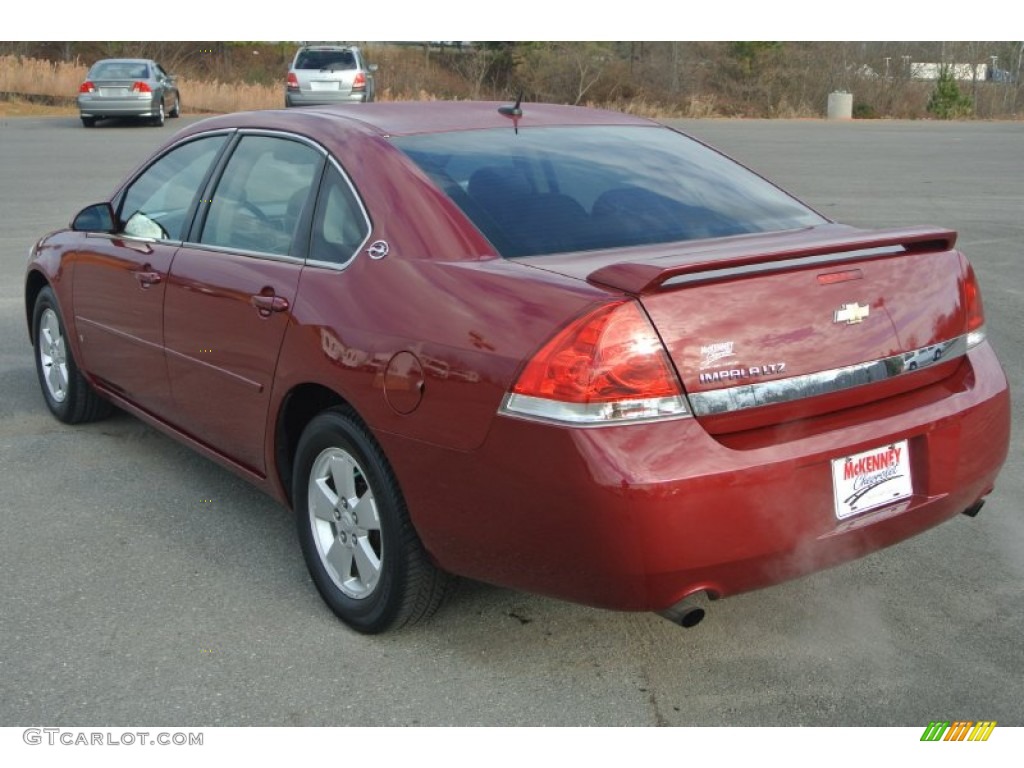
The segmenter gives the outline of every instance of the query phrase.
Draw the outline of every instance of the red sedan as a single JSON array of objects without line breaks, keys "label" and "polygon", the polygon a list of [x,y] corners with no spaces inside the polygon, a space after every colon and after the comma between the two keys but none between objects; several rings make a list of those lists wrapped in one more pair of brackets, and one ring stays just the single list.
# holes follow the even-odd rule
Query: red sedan
[{"label": "red sedan", "polygon": [[867,232],[832,222],[740,165],[666,126],[621,114],[549,105],[473,103],[391,103],[230,115],[202,121],[179,133],[135,171],[107,202],[91,205],[33,248],[26,279],[27,316],[43,397],[55,416],[68,424],[100,418],[115,404],[239,473],[295,510],[302,550],[318,591],[342,620],[361,632],[378,632],[425,618],[439,605],[454,574],[612,609],[658,611],[689,627],[703,617],[703,600],[754,589],[836,564],[900,541],[961,513],[977,514],[1007,455],[1010,421],[1007,380],[986,336],[979,285],[951,230],[929,227]]}]

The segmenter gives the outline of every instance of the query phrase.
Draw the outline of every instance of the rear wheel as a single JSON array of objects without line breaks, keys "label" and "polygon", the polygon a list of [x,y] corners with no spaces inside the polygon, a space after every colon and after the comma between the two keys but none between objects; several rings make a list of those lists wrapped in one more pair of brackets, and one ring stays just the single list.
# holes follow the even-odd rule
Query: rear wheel
[{"label": "rear wheel", "polygon": [[164,125],[166,115],[163,101],[160,101],[157,113],[151,120],[151,124],[156,127],[160,127]]},{"label": "rear wheel", "polygon": [[91,128],[95,126],[96,122],[96,118],[89,116],[82,116],[81,121],[84,127]]},{"label": "rear wheel", "polygon": [[64,325],[52,291],[48,286],[40,291],[35,303],[33,315],[33,338],[37,373],[43,395],[49,409],[60,421],[71,424],[93,421],[106,417],[112,410],[111,404],[97,394],[78,369],[67,340]]},{"label": "rear wheel", "polygon": [[301,436],[296,455],[293,496],[300,542],[310,575],[324,600],[341,620],[361,633],[374,634],[417,622],[432,615],[441,603],[452,579],[431,563],[409,519],[404,499],[388,462],[365,426],[345,407],[326,410],[311,421]]}]

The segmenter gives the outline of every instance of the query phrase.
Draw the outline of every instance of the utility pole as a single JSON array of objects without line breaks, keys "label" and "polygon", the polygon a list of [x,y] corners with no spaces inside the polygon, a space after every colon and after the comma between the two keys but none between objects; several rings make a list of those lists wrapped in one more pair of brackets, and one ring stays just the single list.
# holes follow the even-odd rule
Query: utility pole
[{"label": "utility pole", "polygon": [[671,43],[672,57],[672,87],[673,95],[678,94],[679,88],[678,59],[678,41],[674,41]]}]

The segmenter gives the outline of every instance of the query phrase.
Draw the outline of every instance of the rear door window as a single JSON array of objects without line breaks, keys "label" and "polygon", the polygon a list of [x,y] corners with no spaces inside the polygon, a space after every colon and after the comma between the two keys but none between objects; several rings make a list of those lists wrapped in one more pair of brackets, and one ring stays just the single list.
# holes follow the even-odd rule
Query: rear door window
[{"label": "rear door window", "polygon": [[249,135],[241,138],[229,159],[208,205],[208,211],[199,242],[243,251],[281,255],[300,255],[304,240],[299,234],[300,222],[315,181],[319,176],[324,154],[303,142],[275,136]]},{"label": "rear door window", "polygon": [[332,162],[327,168],[313,220],[309,259],[313,261],[343,266],[352,259],[369,236],[370,226],[365,212],[349,182]]}]

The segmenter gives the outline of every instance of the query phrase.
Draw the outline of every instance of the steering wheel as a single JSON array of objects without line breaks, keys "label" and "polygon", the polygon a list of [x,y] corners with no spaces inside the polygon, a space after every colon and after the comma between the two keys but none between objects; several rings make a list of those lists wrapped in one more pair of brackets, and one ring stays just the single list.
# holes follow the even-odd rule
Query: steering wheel
[{"label": "steering wheel", "polygon": [[261,209],[251,202],[246,199],[241,201],[241,206],[250,213],[262,223],[268,226],[272,226],[272,223],[266,214]]}]

